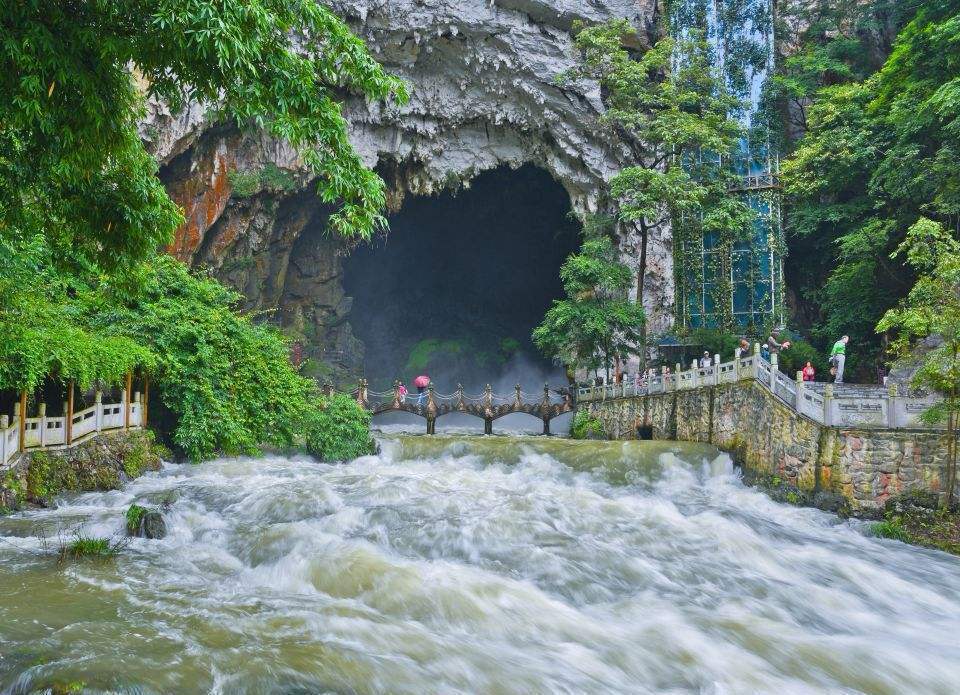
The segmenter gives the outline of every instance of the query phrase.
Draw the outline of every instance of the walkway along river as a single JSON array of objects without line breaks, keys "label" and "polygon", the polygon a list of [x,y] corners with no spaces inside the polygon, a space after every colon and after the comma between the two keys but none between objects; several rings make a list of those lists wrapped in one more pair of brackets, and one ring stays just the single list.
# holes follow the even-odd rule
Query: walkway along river
[{"label": "walkway along river", "polygon": [[[125,490],[63,498],[61,507],[0,518],[0,693],[20,693],[57,683],[82,682],[94,692],[583,693],[955,693],[960,677],[960,558],[865,536],[863,524],[813,510],[780,505],[741,484],[727,456],[708,445],[665,442],[578,442],[528,437],[386,437],[380,455],[332,466],[301,458],[224,459],[196,466],[171,466],[133,481]],[[129,503],[169,501],[166,517],[170,535],[162,541],[133,540],[116,560],[70,562],[61,567],[35,536],[81,525],[89,535],[119,533]]]}]

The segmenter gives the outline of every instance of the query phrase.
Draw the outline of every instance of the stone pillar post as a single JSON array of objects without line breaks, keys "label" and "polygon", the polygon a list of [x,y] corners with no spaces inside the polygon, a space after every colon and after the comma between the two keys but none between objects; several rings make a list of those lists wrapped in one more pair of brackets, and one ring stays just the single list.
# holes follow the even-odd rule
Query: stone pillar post
[{"label": "stone pillar post", "polygon": [[771,391],[776,392],[776,380],[779,369],[778,359],[778,355],[774,353],[775,354],[771,354],[771,360],[770,379],[769,383]]},{"label": "stone pillar post", "polygon": [[667,393],[671,388],[671,379],[669,373],[668,367],[664,366],[661,368],[662,388],[662,392]]},{"label": "stone pillar post", "polygon": [[488,384],[486,384],[483,400],[484,434],[488,435],[492,435],[493,411],[493,406],[492,387]]},{"label": "stone pillar post", "polygon": [[42,449],[46,443],[46,403],[40,403],[38,406],[38,416],[39,420],[38,427],[38,434],[39,444]]},{"label": "stone pillar post", "polygon": [[720,384],[720,371],[721,359],[719,354],[715,354],[713,361],[713,380],[715,385]]},{"label": "stone pillar post", "polygon": [[896,428],[901,426],[897,420],[898,384],[890,382],[888,386],[887,409],[887,426],[891,428]]},{"label": "stone pillar post", "polygon": [[432,381],[428,386],[427,404],[426,408],[427,420],[427,434],[431,435],[435,434],[435,423],[438,412],[438,410],[434,394],[434,387]]},{"label": "stone pillar post", "polygon": [[753,358],[754,356],[753,367],[753,378],[758,381],[762,380],[761,379],[760,362],[761,357],[760,352],[760,343],[756,342],[754,345],[754,351]]},{"label": "stone pillar post", "polygon": [[823,405],[824,409],[824,414],[823,416],[824,424],[828,426],[832,425],[832,403],[834,396],[834,388],[833,384],[826,384],[824,391],[824,401]]},{"label": "stone pillar post", "polygon": [[543,390],[543,397],[540,404],[540,410],[543,426],[543,435],[550,435],[550,421],[551,409],[549,389],[549,385],[545,383]]},{"label": "stone pillar post", "polygon": [[674,390],[680,390],[681,386],[681,382],[680,377],[682,368],[680,363],[675,363],[675,370],[673,378],[673,386]]},{"label": "stone pillar post", "polygon": [[803,378],[803,371],[796,371],[796,393],[795,408],[798,413],[802,413],[802,405],[805,386]]},{"label": "stone pillar post", "polygon": [[99,389],[95,393],[95,411],[96,431],[99,432],[103,429],[103,416],[102,393]]},{"label": "stone pillar post", "polygon": [[7,450],[7,431],[9,428],[9,417],[6,413],[0,416],[0,466],[5,465],[8,459],[9,454]]}]

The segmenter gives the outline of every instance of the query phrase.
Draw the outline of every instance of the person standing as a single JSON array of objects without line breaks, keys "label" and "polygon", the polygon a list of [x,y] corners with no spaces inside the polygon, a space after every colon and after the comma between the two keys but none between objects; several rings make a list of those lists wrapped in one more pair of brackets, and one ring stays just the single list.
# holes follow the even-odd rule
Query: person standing
[{"label": "person standing", "polygon": [[810,361],[807,361],[805,365],[802,370],[802,377],[804,382],[811,382],[815,381],[815,369]]},{"label": "person standing", "polygon": [[830,354],[830,362],[832,366],[831,371],[835,375],[834,384],[842,384],[843,380],[845,360],[845,348],[849,341],[849,336],[845,335],[833,345]]},{"label": "person standing", "polygon": [[405,403],[406,398],[408,393],[408,390],[402,380],[398,382],[398,387],[397,391],[398,395],[398,399],[401,404]]},{"label": "person standing", "polygon": [[418,394],[417,403],[417,407],[422,407],[426,394],[427,389],[430,384],[430,379],[428,375],[423,374],[418,376],[414,380],[414,385],[417,389]]}]

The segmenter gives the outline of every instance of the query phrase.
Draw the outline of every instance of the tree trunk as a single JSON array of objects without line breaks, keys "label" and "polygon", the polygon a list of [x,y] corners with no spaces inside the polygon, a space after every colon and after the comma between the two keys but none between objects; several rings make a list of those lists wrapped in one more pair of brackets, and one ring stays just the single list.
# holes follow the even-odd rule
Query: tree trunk
[{"label": "tree trunk", "polygon": [[[640,220],[641,239],[640,254],[637,275],[637,293],[636,303],[643,308],[645,277],[647,263],[648,229],[644,220]],[[639,368],[641,372],[646,371],[647,326],[645,321],[641,329],[639,364]]]}]

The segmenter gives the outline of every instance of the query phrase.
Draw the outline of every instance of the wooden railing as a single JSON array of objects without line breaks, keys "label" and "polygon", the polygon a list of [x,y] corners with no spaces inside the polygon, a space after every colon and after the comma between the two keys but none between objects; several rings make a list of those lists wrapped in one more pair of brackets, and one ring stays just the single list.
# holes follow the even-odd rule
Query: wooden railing
[{"label": "wooden railing", "polygon": [[753,380],[793,410],[819,424],[846,427],[939,429],[920,421],[920,415],[938,401],[937,397],[900,395],[896,383],[888,387],[836,386],[804,382],[800,371],[794,380],[780,371],[776,354],[768,361],[759,354],[759,346],[755,346],[754,355],[742,356],[738,353],[733,361],[722,363],[716,354],[708,367],[694,366],[684,372],[678,363],[673,371],[664,367],[660,373],[647,375],[640,384],[630,383],[578,388],[578,402],[645,396]]},{"label": "wooden railing", "polygon": [[23,417],[25,406],[24,399],[17,405],[17,413],[12,419],[6,414],[0,416],[0,466],[4,466],[20,453],[41,449],[58,449],[77,445],[103,432],[127,429],[140,429],[145,425],[146,403],[138,392],[134,392],[132,401],[127,399],[127,390],[123,389],[118,403],[102,403],[102,393],[96,392],[94,405],[72,413],[72,400],[68,401],[64,414],[57,416],[47,416],[45,403],[39,404],[36,417]]}]

